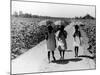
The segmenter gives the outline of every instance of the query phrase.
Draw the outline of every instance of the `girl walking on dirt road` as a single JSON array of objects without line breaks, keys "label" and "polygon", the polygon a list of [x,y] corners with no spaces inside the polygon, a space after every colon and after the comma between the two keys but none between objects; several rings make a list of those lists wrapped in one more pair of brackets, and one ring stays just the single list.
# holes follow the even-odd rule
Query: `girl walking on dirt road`
[{"label": "girl walking on dirt road", "polygon": [[52,26],[52,22],[49,22],[47,29],[48,29],[48,33],[46,35],[47,44],[48,56],[49,64],[50,62],[50,54],[52,51],[52,56],[55,62],[55,59],[56,61],[54,54],[55,49],[56,47],[56,43],[55,34]]},{"label": "girl walking on dirt road", "polygon": [[74,47],[75,53],[75,57],[78,57],[78,53],[79,47],[81,44],[81,33],[78,25],[73,26],[75,27],[75,31],[73,35],[74,39]]},{"label": "girl walking on dirt road", "polygon": [[66,44],[67,33],[64,29],[64,26],[62,24],[61,27],[59,31],[59,33],[57,37],[58,41],[58,49],[60,53],[61,58],[59,59],[64,59],[65,50],[67,49],[67,42]]}]

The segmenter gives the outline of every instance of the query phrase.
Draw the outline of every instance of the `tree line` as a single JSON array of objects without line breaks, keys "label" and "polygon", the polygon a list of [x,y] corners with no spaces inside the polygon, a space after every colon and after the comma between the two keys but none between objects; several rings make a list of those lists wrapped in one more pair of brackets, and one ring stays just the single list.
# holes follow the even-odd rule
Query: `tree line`
[{"label": "tree line", "polygon": [[[45,16],[35,15],[28,13],[24,13],[21,11],[17,12],[15,11],[12,16],[17,17],[30,18],[39,18],[52,19],[69,19],[66,17],[57,17]],[[94,19],[96,18],[90,15],[91,14],[86,14],[86,15],[82,17],[83,16],[78,17],[76,16],[71,19]]]}]

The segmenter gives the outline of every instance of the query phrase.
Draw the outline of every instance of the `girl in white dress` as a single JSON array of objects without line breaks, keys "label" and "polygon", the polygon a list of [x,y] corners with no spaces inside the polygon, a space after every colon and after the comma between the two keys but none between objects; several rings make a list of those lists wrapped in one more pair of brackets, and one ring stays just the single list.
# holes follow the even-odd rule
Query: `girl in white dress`
[{"label": "girl in white dress", "polygon": [[75,25],[75,31],[73,36],[74,38],[74,44],[73,42],[75,53],[75,57],[78,57],[78,53],[79,47],[81,43],[80,37],[81,39],[81,33],[79,29],[79,26],[77,25]]}]

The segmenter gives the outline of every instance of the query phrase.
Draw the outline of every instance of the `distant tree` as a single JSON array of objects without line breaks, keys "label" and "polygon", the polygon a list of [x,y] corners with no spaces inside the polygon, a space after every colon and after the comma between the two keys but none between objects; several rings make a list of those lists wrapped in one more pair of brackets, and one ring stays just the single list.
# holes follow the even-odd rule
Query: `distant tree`
[{"label": "distant tree", "polygon": [[96,19],[93,17],[89,14],[85,15],[82,19]]},{"label": "distant tree", "polygon": [[13,15],[16,17],[18,17],[18,12],[15,11]]},{"label": "distant tree", "polygon": [[79,19],[80,18],[75,16],[75,19]]},{"label": "distant tree", "polygon": [[32,18],[32,15],[27,13],[26,13],[22,15],[24,16],[22,17],[28,18]]},{"label": "distant tree", "polygon": [[19,15],[23,15],[23,12],[21,11],[19,11]]},{"label": "distant tree", "polygon": [[33,18],[41,18],[41,16],[36,15],[32,15]]},{"label": "distant tree", "polygon": [[81,15],[79,18],[80,19],[82,19]]}]

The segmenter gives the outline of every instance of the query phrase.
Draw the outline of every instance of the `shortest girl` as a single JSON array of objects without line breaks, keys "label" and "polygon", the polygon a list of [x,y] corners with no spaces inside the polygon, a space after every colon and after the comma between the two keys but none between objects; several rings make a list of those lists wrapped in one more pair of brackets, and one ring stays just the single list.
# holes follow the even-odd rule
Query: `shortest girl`
[{"label": "shortest girl", "polygon": [[77,25],[75,25],[75,31],[73,36],[74,38],[74,47],[75,53],[75,57],[78,57],[79,46],[81,45],[81,39],[80,41],[81,35],[81,31],[80,33],[79,26]]}]

